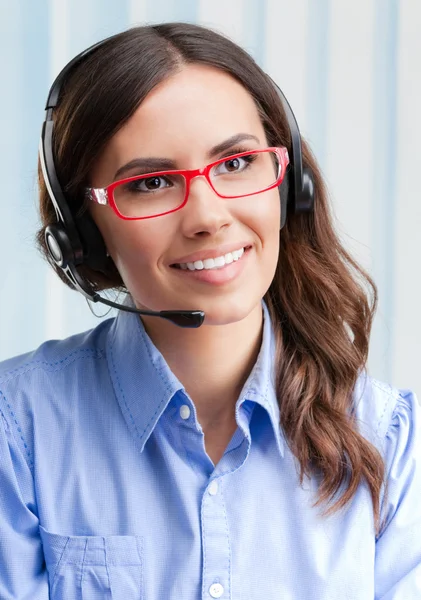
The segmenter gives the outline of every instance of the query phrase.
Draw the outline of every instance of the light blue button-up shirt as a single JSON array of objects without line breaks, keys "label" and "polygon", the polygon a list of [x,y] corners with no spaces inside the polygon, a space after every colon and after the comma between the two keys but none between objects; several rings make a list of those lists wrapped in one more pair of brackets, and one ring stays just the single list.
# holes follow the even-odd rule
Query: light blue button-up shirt
[{"label": "light blue button-up shirt", "polygon": [[353,398],[361,431],[385,456],[390,489],[387,501],[381,504],[387,523],[377,540],[374,532],[372,504],[367,485],[361,485],[349,506],[326,519],[313,505],[317,495],[317,482],[312,479],[299,486],[296,462],[279,427],[279,412],[272,381],[274,339],[266,307],[262,349],[236,405],[237,430],[216,467],[205,452],[203,431],[197,420],[195,406],[147,335],[137,315],[122,313],[84,334],[43,344],[38,350],[0,365],[0,599],[12,600],[200,600],[412,600],[421,599],[421,410],[410,391],[397,391],[368,378],[360,377]]}]

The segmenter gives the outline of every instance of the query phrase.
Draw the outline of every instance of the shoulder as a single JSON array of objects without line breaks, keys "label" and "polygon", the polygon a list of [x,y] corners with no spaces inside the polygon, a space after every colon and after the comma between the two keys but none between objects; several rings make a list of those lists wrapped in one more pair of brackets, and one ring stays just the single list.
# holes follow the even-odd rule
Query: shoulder
[{"label": "shoulder", "polygon": [[34,464],[34,454],[37,435],[47,439],[55,435],[76,416],[80,414],[80,406],[85,404],[87,398],[95,398],[103,382],[107,385],[106,348],[108,333],[115,319],[108,319],[93,329],[62,340],[51,340],[44,343],[34,351],[14,357],[0,363],[0,417],[6,430],[12,434],[32,471]]},{"label": "shoulder", "polygon": [[359,430],[362,435],[377,447],[383,456],[390,453],[390,445],[396,445],[398,441],[397,437],[403,438],[410,435],[420,418],[421,408],[414,393],[410,390],[396,388],[369,376],[365,373],[358,378],[354,391],[353,408]]},{"label": "shoulder", "polygon": [[70,367],[79,361],[90,358],[102,358],[105,353],[105,348],[107,333],[114,319],[110,319],[100,323],[96,328],[61,340],[50,340],[45,342],[32,352],[25,353],[0,362],[0,389],[7,386],[11,381],[18,380],[22,383],[31,379],[31,374],[54,373]]},{"label": "shoulder", "polygon": [[[357,421],[363,435],[377,447],[384,461],[386,486],[382,486],[380,497],[381,515],[382,524],[380,533],[376,538],[376,565],[378,580],[382,582],[385,590],[388,585],[395,590],[398,581],[409,591],[410,581],[417,576],[415,571],[420,563],[421,549],[418,532],[421,524],[420,496],[421,491],[421,407],[412,391],[405,389],[397,389],[371,378],[366,377],[364,381],[359,381],[356,390],[355,402]],[[402,553],[398,548],[408,548],[408,552]],[[390,564],[395,564],[395,570],[391,573]]]},{"label": "shoulder", "polygon": [[112,324],[113,318],[100,323],[96,328],[61,340],[51,340],[44,343],[34,351],[14,357],[0,363],[0,412],[5,421],[18,431],[26,423],[29,427],[33,426],[35,415],[40,419],[47,419],[55,411],[64,396],[68,404],[76,402],[82,391],[100,378],[103,371],[98,365],[105,362],[107,334]]}]

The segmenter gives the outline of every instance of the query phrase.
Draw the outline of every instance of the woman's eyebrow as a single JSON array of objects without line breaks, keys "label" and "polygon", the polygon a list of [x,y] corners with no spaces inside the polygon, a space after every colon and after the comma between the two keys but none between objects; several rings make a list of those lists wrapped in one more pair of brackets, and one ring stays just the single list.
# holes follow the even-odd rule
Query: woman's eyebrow
[{"label": "woman's eyebrow", "polygon": [[114,180],[116,180],[122,176],[126,172],[135,169],[142,171],[146,173],[151,172],[155,172],[169,170],[173,170],[177,169],[175,161],[170,159],[162,158],[147,157],[149,158],[137,158],[132,160],[121,167],[117,170],[114,176]]},{"label": "woman's eyebrow", "polygon": [[[114,176],[114,180],[118,180],[122,175],[128,171],[135,169],[146,173],[177,169],[177,165],[175,161],[168,158],[148,157],[146,158],[136,158],[122,166],[117,170]],[[234,135],[222,142],[212,147],[207,154],[207,158],[211,159],[215,156],[224,152],[240,142],[247,141],[254,141],[259,145],[260,141],[256,136],[245,133],[240,133]]]},{"label": "woman's eyebrow", "polygon": [[210,149],[207,155],[209,159],[213,158],[214,156],[222,153],[229,149],[233,146],[241,142],[250,140],[255,142],[260,143],[260,140],[255,136],[250,134],[244,133],[240,133],[234,135],[222,142],[216,145]]}]

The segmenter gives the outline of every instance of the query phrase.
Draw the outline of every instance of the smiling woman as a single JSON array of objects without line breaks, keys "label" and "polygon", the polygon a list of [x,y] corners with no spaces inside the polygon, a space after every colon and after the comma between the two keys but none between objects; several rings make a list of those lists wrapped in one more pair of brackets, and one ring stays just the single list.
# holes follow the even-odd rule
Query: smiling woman
[{"label": "smiling woman", "polygon": [[0,542],[0,595],[2,599],[45,598],[73,600],[112,597],[116,600],[179,598],[273,599],[278,598],[415,598],[420,593],[421,545],[419,540],[421,476],[415,465],[421,458],[420,410],[411,392],[395,390],[370,378],[365,370],[376,293],[374,283],[342,247],[332,225],[326,191],[317,165],[281,92],[246,52],[219,34],[197,26],[177,23],[135,28],[108,39],[76,57],[58,77],[49,94],[40,155],[40,247],[65,284],[100,302],[99,292],[113,288],[128,293],[118,317],[67,340],[47,342],[34,352],[3,363],[0,369],[2,424],[0,431],[0,519],[7,526]]}]

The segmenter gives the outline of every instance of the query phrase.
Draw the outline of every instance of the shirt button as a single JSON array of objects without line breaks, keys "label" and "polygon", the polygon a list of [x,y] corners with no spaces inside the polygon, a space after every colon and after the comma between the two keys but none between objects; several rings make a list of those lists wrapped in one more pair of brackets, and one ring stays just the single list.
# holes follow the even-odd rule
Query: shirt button
[{"label": "shirt button", "polygon": [[180,409],[180,414],[181,418],[185,420],[189,418],[191,412],[189,406],[185,405],[182,405]]},{"label": "shirt button", "polygon": [[210,585],[209,591],[210,595],[214,598],[219,598],[223,595],[224,591],[224,589],[222,585],[218,583],[217,583]]},{"label": "shirt button", "polygon": [[[208,490],[209,494],[213,496],[217,494],[218,490],[218,484],[217,480],[214,479],[210,484],[208,488]],[[218,596],[217,596],[215,597],[220,597]]]}]

